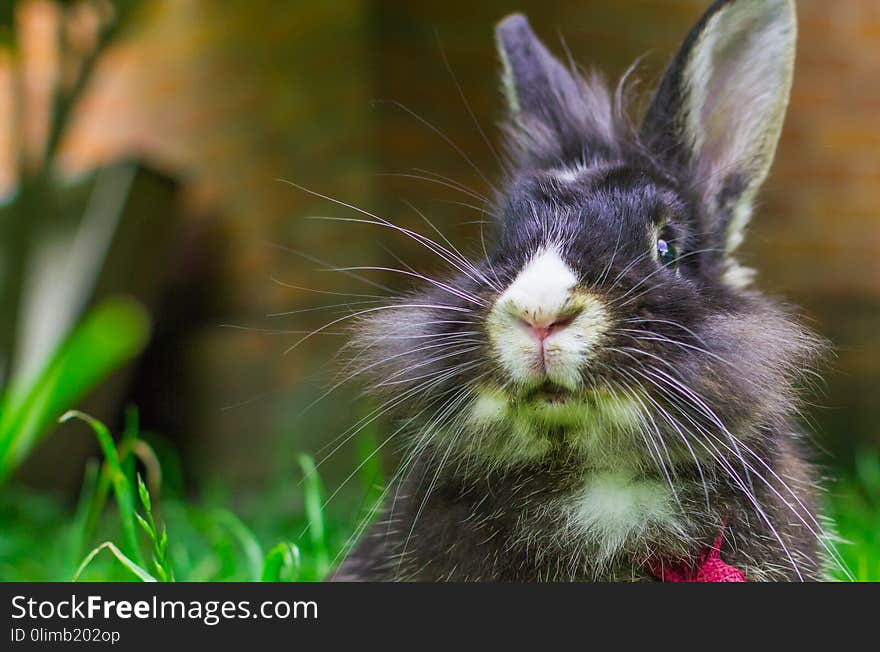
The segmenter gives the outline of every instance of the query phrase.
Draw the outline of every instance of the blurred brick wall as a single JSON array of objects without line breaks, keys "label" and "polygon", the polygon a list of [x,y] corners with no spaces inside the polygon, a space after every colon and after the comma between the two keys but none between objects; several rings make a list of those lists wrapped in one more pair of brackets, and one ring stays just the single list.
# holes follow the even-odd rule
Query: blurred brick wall
[{"label": "blurred brick wall", "polygon": [[[323,204],[279,181],[283,178],[364,202],[370,194],[373,131],[369,126],[366,13],[360,0],[284,4],[269,0],[233,0],[220,3],[189,0],[163,0],[146,3],[147,13],[124,42],[109,53],[79,114],[74,134],[65,148],[67,168],[75,171],[123,153],[137,155],[186,182],[192,220],[211,222],[210,232],[219,223],[226,246],[217,252],[225,269],[221,314],[186,341],[173,368],[185,376],[190,393],[175,398],[194,432],[167,433],[181,443],[191,471],[258,479],[264,475],[277,452],[276,439],[290,426],[289,403],[310,381],[310,359],[283,353],[295,336],[278,337],[261,331],[304,328],[289,319],[270,319],[267,314],[296,308],[315,298],[273,281],[302,286],[317,286],[302,274],[314,267],[277,247],[292,246],[310,252],[338,252],[337,263],[360,244],[328,229],[309,229],[303,215],[326,212]],[[333,291],[334,278],[322,279],[319,287]],[[226,328],[225,324],[255,329]]]},{"label": "blurred brick wall", "polygon": [[[364,288],[330,274],[307,274],[311,266],[260,243],[268,240],[332,257],[334,263],[361,264],[387,256],[374,242],[390,242],[409,259],[431,268],[414,250],[388,236],[352,227],[303,221],[302,214],[342,214],[276,181],[282,176],[405,222],[417,219],[398,199],[410,198],[448,232],[474,239],[479,213],[448,201],[476,202],[429,182],[372,174],[427,169],[485,193],[488,187],[474,170],[428,127],[385,100],[399,101],[453,139],[490,178],[496,166],[445,68],[441,48],[483,129],[497,147],[495,124],[502,114],[492,33],[493,23],[513,9],[527,12],[538,32],[559,53],[561,36],[578,62],[598,65],[614,80],[639,56],[646,55],[638,73],[648,88],[708,2],[693,0],[544,0],[540,2],[429,0],[356,0],[303,2],[162,0],[152,3],[143,25],[105,61],[66,153],[70,168],[80,168],[125,151],[137,151],[189,183],[193,216],[219,216],[228,231],[228,321],[268,328],[302,328],[316,319],[271,321],[264,314],[311,305],[315,297],[270,282],[271,275],[297,285],[362,292]],[[852,440],[875,437],[880,354],[876,337],[880,316],[880,126],[880,2],[799,0],[801,38],[792,102],[774,170],[763,195],[744,254],[760,271],[759,284],[805,305],[820,330],[834,338],[840,354],[827,401],[837,409],[818,413],[825,426]],[[301,352],[280,356],[290,339],[211,327],[206,327],[181,365],[200,381],[200,393],[186,409],[198,414],[202,459],[208,468],[232,456],[236,473],[258,478],[272,448],[263,441],[290,423],[291,408],[312,380],[313,362]],[[313,443],[327,438],[321,427],[301,436]],[[271,394],[233,411],[220,407]]]}]

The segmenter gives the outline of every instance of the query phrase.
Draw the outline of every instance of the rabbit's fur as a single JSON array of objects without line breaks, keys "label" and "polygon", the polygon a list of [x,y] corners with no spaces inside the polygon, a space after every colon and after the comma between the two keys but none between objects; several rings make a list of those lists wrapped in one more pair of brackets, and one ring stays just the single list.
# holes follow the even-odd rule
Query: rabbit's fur
[{"label": "rabbit's fur", "polygon": [[513,168],[496,203],[497,232],[489,259],[471,265],[446,245],[433,245],[459,272],[364,318],[350,348],[376,391],[392,405],[410,442],[404,466],[388,494],[383,515],[366,532],[333,577],[344,580],[653,580],[652,563],[694,562],[723,530],[721,557],[751,580],[819,579],[823,544],[816,508],[815,472],[806,461],[798,417],[798,389],[822,345],[782,308],[750,287],[751,274],[734,259],[757,192],[768,172],[781,129],[792,78],[796,27],[792,0],[725,0],[714,3],[684,41],[638,126],[625,114],[621,92],[611,93],[597,76],[584,77],[553,57],[519,14],[507,17],[496,29],[510,114],[507,132]]}]

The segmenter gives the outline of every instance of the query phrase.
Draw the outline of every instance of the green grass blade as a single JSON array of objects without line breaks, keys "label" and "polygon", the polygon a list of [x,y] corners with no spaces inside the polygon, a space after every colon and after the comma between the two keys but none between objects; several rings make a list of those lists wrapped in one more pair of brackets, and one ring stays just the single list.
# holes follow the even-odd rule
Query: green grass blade
[{"label": "green grass blade", "polygon": [[363,490],[364,504],[367,512],[373,511],[374,505],[379,501],[383,494],[384,476],[382,469],[381,458],[378,452],[380,447],[377,434],[378,427],[377,420],[373,420],[359,432],[356,438],[357,455],[360,469],[359,474]]},{"label": "green grass blade", "polygon": [[136,466],[135,448],[139,432],[139,419],[137,410],[132,407],[128,407],[125,412],[125,424],[121,438],[118,447],[121,465],[125,476],[128,478],[134,478]]},{"label": "green grass blade", "polygon": [[330,563],[329,545],[327,539],[323,508],[323,486],[313,459],[304,454],[299,456],[298,460],[304,476],[304,502],[309,534],[312,545],[316,569],[319,577],[323,577],[329,571]]},{"label": "green grass blade", "polygon": [[300,554],[299,549],[295,544],[288,542],[281,542],[272,548],[265,557],[261,579],[262,582],[297,581],[300,565]]},{"label": "green grass blade", "polygon": [[264,557],[261,547],[256,537],[244,524],[239,518],[232,513],[224,509],[219,509],[211,511],[211,516],[214,524],[222,526],[239,542],[244,552],[250,571],[251,581],[259,581],[263,571]]},{"label": "green grass blade", "polygon": [[101,551],[105,549],[109,550],[120,562],[143,582],[157,582],[156,578],[142,567],[133,561],[111,542],[108,541],[101,544],[95,548],[85,557],[73,576],[72,581],[76,582],[84,571]]},{"label": "green grass blade", "polygon": [[138,473],[136,478],[139,498],[146,517],[136,513],[137,521],[150,539],[153,549],[153,566],[161,581],[174,581],[174,573],[167,556],[168,537],[164,524],[161,530],[158,528],[152,512],[152,500],[147,487]]},{"label": "green grass blade", "polygon": [[70,540],[70,561],[72,567],[81,557],[83,548],[87,539],[89,531],[88,527],[90,514],[97,498],[100,469],[100,465],[95,459],[91,459],[87,462],[82,485],[74,516],[70,528],[71,535]]},{"label": "green grass blade", "polygon": [[94,431],[111,473],[111,482],[118,505],[126,552],[140,564],[143,564],[136,528],[136,512],[134,492],[131,483],[122,468],[116,447],[108,429],[104,424],[90,416],[78,411],[72,410],[62,415],[60,421],[65,422],[73,418],[77,418],[87,423]]},{"label": "green grass blade", "polygon": [[76,557],[78,560],[81,556],[85,545],[96,529],[111,489],[111,482],[112,472],[108,464],[105,462],[99,466],[99,470],[96,488],[88,506],[88,511],[84,522],[82,525],[82,530],[80,538],[80,546],[77,551]]},{"label": "green grass blade", "polygon": [[141,505],[146,513],[149,524],[153,531],[155,531],[155,525],[152,514],[152,500],[146,485],[138,473],[136,477],[138,493]]}]

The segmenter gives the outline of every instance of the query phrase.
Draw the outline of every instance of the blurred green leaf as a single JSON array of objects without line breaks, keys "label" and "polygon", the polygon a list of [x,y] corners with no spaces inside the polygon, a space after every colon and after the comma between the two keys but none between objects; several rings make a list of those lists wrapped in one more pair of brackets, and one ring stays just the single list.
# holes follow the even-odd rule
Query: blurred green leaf
[{"label": "blurred green leaf", "polygon": [[150,328],[148,315],[140,304],[128,298],[111,298],[96,306],[68,337],[44,369],[29,386],[9,388],[0,400],[0,482],[5,480],[53,425],[60,414],[76,404],[96,385],[105,379],[115,370],[138,354],[148,342]]}]

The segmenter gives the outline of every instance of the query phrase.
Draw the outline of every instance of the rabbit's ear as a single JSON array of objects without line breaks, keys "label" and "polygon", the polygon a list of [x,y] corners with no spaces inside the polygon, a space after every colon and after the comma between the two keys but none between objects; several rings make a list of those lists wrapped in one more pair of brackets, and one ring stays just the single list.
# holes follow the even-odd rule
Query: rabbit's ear
[{"label": "rabbit's ear", "polygon": [[708,222],[702,229],[716,238],[716,243],[730,253],[741,243],[753,200],[771,165],[781,130],[791,88],[796,40],[796,14],[793,0],[717,0],[690,33],[664,77],[642,124],[642,139],[656,155],[676,166],[692,180],[703,204],[701,211]]},{"label": "rabbit's ear", "polygon": [[527,19],[522,14],[513,14],[501,21],[496,28],[497,47],[504,67],[503,84],[510,112],[514,118],[524,126],[538,123],[557,131],[564,127],[566,105],[577,101],[580,94],[578,84],[570,71],[555,58],[533,32]]},{"label": "rabbit's ear", "polygon": [[503,83],[511,120],[510,144],[520,164],[539,167],[554,167],[563,164],[586,164],[588,159],[611,156],[618,148],[618,126],[611,96],[601,77],[595,74],[585,78],[559,61],[534,34],[526,18],[518,13],[501,20],[496,29],[497,46],[504,68]]}]

